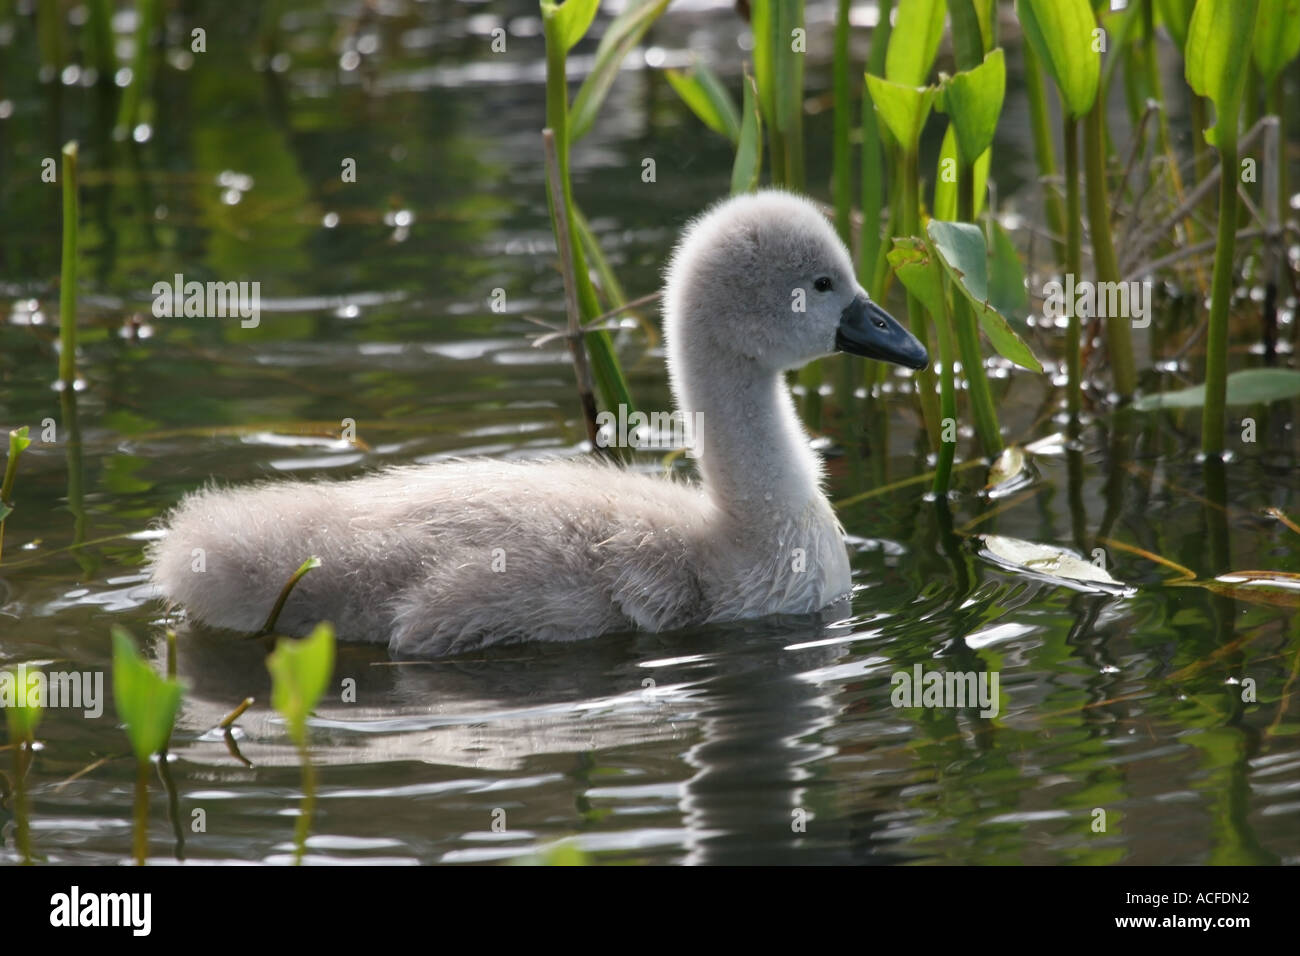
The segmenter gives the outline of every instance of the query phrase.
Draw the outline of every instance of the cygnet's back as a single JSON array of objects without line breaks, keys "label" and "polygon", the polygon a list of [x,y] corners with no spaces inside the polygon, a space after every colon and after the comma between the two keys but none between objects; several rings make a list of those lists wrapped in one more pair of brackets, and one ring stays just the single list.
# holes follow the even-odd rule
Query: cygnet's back
[{"label": "cygnet's back", "polygon": [[[919,344],[867,299],[855,282],[847,253],[815,206],[791,194],[768,192],[725,201],[691,224],[667,273],[665,323],[677,403],[704,423],[696,439],[704,485],[633,472],[592,460],[553,460],[524,463],[484,460],[401,467],[349,481],[269,482],[241,489],[204,489],[185,498],[165,520],[167,534],[150,549],[153,579],[164,596],[203,623],[248,632],[260,627],[288,576],[310,555],[322,564],[299,582],[278,620],[281,632],[301,635],[321,619],[333,622],[341,638],[388,643],[394,654],[431,656],[521,640],[570,641],[627,629],[662,630],[715,620],[815,611],[848,593],[850,572],[839,526],[819,486],[820,469],[792,407],[781,372],[839,348],[916,365]],[[804,289],[805,311],[791,311],[794,289]]]}]

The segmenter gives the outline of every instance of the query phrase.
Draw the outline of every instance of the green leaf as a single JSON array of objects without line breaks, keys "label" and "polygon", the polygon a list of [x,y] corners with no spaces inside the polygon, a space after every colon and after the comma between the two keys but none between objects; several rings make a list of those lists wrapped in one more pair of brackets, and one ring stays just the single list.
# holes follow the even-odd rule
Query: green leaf
[{"label": "green leaf", "polygon": [[744,79],[744,92],[741,123],[731,182],[731,194],[736,195],[756,189],[759,182],[762,160],[762,121],[755,79],[746,72]]},{"label": "green leaf", "polygon": [[144,762],[167,745],[180,704],[182,689],[178,682],[161,677],[138,652],[130,635],[122,628],[115,626],[111,630],[113,647],[113,688],[117,713],[126,726],[126,731],[137,761]]},{"label": "green leaf", "polygon": [[1088,0],[1017,0],[1016,6],[1019,19],[1026,38],[1041,62],[1045,65],[1058,88],[1064,106],[1071,117],[1080,118],[1090,110],[1098,92],[1100,69],[1100,53],[1093,49],[1093,32],[1098,25]]},{"label": "green leaf", "polygon": [[[40,674],[39,669],[27,664],[21,673],[18,669],[0,670],[0,688],[7,688],[0,691],[0,709],[4,710],[10,744],[32,739],[42,716],[43,703],[38,694],[29,694],[28,689],[34,689],[32,678]],[[25,688],[20,682],[20,678],[28,683]]]},{"label": "green leaf", "polygon": [[1191,18],[1185,52],[1185,73],[1188,83],[1197,94],[1208,97],[1214,104],[1216,112],[1216,127],[1205,131],[1207,143],[1218,146],[1218,123],[1225,120],[1234,127],[1230,132],[1235,140],[1238,107],[1247,71],[1258,4],[1258,0],[1199,0]]},{"label": "green leaf", "polygon": [[[669,0],[643,0],[639,4],[633,3],[614,19],[604,34],[596,50],[594,67],[580,87],[572,103],[569,120],[570,142],[576,142],[593,127],[596,116],[616,77],[626,56],[640,41],[647,30],[666,8]],[[572,4],[574,0],[567,0],[566,7]]]},{"label": "green leaf", "polygon": [[946,321],[947,309],[942,269],[923,239],[916,237],[897,237],[886,257],[899,280],[907,290],[913,294],[937,321]]},{"label": "green leaf", "polygon": [[999,47],[987,55],[981,65],[971,70],[963,71],[945,79],[940,89],[938,108],[950,116],[950,123],[955,133],[959,156],[964,164],[972,164],[991,147],[1002,108],[1006,83],[1004,51]]},{"label": "green leaf", "polygon": [[957,287],[970,300],[984,333],[999,355],[1030,371],[1043,372],[1043,367],[1027,344],[1022,340],[990,301],[987,252],[982,231],[975,224],[932,220],[927,224],[927,233],[935,251]]},{"label": "green leaf", "polygon": [[1196,0],[1158,0],[1157,9],[1176,46],[1180,50],[1185,48],[1190,23]]},{"label": "green leaf", "polygon": [[1028,330],[1026,319],[1029,312],[1029,299],[1023,265],[1009,234],[995,219],[992,224],[994,246],[989,261],[989,289],[990,301],[1000,314],[1023,336]]},{"label": "green leaf", "polygon": [[1281,70],[1300,53],[1300,0],[1260,0],[1254,36],[1254,62],[1265,84],[1270,84]]},{"label": "green leaf", "polygon": [[917,87],[900,85],[867,73],[866,82],[877,114],[906,151],[915,150],[926,119],[929,115],[938,90],[932,87]]},{"label": "green leaf", "polygon": [[[1263,404],[1300,395],[1300,371],[1276,368],[1263,368],[1238,371],[1227,376],[1227,405]],[[1144,396],[1135,402],[1133,407],[1140,411],[1151,411],[1163,408],[1172,409],[1201,408],[1205,403],[1205,386],[1202,384],[1177,391]]]},{"label": "green leaf", "polygon": [[[946,130],[942,144],[935,185],[933,217],[944,220],[957,220],[958,208],[957,155],[956,139],[951,121]],[[973,214],[977,218],[984,209],[987,193],[987,182],[991,163],[992,151],[990,147],[976,159],[974,166],[974,191]]]},{"label": "green leaf", "polygon": [[740,141],[740,115],[732,98],[717,76],[700,62],[690,74],[669,68],[665,73],[670,84],[695,115],[711,129],[729,139],[734,146]]},{"label": "green leaf", "polygon": [[563,52],[567,53],[586,33],[594,19],[600,0],[567,0],[562,4],[557,4],[551,0],[541,0],[540,6],[543,19],[552,23]]},{"label": "green leaf", "polygon": [[946,8],[946,0],[900,0],[896,10],[896,19],[887,50],[884,75],[890,82],[907,87],[919,87],[925,85],[936,56],[943,33]]},{"label": "green leaf", "polygon": [[272,705],[286,720],[290,737],[300,747],[306,747],[306,723],[308,715],[316,705],[327,687],[333,671],[335,654],[335,639],[332,626],[326,622],[318,625],[308,637],[296,640],[284,638],[278,640],[275,649],[267,658],[267,666],[272,678]]}]

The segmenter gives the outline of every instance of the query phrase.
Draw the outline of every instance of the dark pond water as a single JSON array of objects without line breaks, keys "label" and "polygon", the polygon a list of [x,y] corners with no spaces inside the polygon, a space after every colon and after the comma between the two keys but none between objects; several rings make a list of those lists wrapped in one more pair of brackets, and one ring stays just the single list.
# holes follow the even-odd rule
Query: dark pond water
[{"label": "dark pond water", "polygon": [[[1008,435],[1039,446],[1036,483],[999,502],[982,499],[983,468],[965,469],[949,525],[926,498],[918,420],[900,377],[872,400],[831,390],[848,370],[826,363],[827,395],[806,403],[849,537],[857,585],[850,617],[836,622],[768,621],[660,635],[620,635],[568,646],[522,646],[441,662],[392,662],[381,648],[342,644],[335,678],[356,680],[357,703],[325,702],[311,726],[320,793],[309,862],[471,863],[513,860],[569,836],[596,862],[1255,863],[1300,862],[1300,622],[1293,609],[1163,585],[1174,572],[1120,549],[1106,549],[1109,571],[1134,587],[1127,595],[1084,593],[999,568],[978,555],[971,531],[1090,548],[1099,534],[1133,544],[1209,576],[1235,568],[1300,572],[1300,537],[1260,513],[1269,506],[1300,516],[1294,403],[1257,409],[1259,441],[1237,445],[1220,483],[1195,461],[1196,417],[1096,418],[1079,454],[1066,454],[1049,379],[1019,374],[993,381]],[[268,60],[259,4],[187,3],[169,13],[170,48],[203,25],[208,52],[168,55],[142,143],[114,143],[100,94],[72,73],[41,85],[32,17],[4,20],[0,69],[0,426],[56,422],[55,442],[36,441],[23,459],[0,567],[0,664],[109,672],[111,624],[157,644],[167,617],[144,580],[142,550],[160,513],[207,480],[238,484],[273,475],[348,477],[382,465],[473,455],[580,454],[584,438],[563,347],[531,348],[526,314],[558,318],[562,302],[542,188],[543,58],[534,3],[283,4]],[[288,862],[300,789],[297,757],[269,703],[263,646],[181,626],[178,667],[189,688],[168,763],[176,804],[154,789],[150,860]],[[575,191],[632,297],[656,290],[662,261],[680,224],[728,188],[731,151],[689,115],[636,53],[574,161]],[[27,783],[35,855],[46,862],[117,863],[129,857],[133,766],[110,702],[98,719],[51,709]],[[83,142],[82,377],[74,407],[55,390],[59,188],[40,183],[40,161],[73,136]],[[654,63],[683,64],[698,50],[735,81],[743,32],[726,2],[680,0],[649,37]],[[262,321],[151,318],[151,285],[180,271],[188,277],[261,281]],[[999,673],[1000,711],[893,708],[890,676],[915,668]],[[1036,216],[1016,53],[996,175],[1002,202]],[[644,408],[670,408],[661,352],[635,327],[619,338],[633,390]],[[809,118],[810,181],[825,182],[830,115]],[[239,722],[240,762],[212,727],[246,695],[258,701]],[[810,43],[809,95],[827,90],[829,39]],[[822,36],[834,5],[813,4],[808,18]],[[0,860],[17,859],[8,804]],[[508,51],[490,53],[491,29],[509,27]],[[1038,331],[1039,354],[1059,354],[1056,332]],[[657,183],[641,183],[642,158],[656,158]],[[339,181],[343,159],[356,159],[356,183]],[[348,417],[364,445],[337,440]],[[507,313],[489,308],[494,288],[506,290]],[[580,73],[595,45],[586,41],[571,64]]]}]

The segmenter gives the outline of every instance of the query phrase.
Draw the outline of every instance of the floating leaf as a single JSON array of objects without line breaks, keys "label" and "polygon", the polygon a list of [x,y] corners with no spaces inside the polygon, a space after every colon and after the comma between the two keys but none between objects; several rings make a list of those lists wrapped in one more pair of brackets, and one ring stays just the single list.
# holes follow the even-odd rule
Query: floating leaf
[{"label": "floating leaf", "polygon": [[756,189],[759,183],[762,161],[762,121],[755,79],[746,72],[744,78],[744,93],[741,126],[732,173],[731,194],[736,195]]},{"label": "floating leaf", "polygon": [[182,689],[178,682],[161,677],[139,654],[131,637],[124,629],[114,626],[112,630],[113,656],[113,687],[117,713],[124,723],[137,761],[143,762],[165,747],[170,736],[181,699]]},{"label": "floating leaf", "polygon": [[[603,35],[596,51],[594,66],[575,96],[570,112],[569,133],[571,142],[577,141],[593,127],[596,116],[627,55],[640,41],[647,30],[666,8],[669,0],[643,0],[626,7],[611,23]],[[579,38],[591,23],[589,18]],[[567,0],[566,7],[572,4],[574,0]]]},{"label": "floating leaf", "polygon": [[1226,573],[1209,580],[1183,581],[1170,581],[1170,586],[1190,586],[1199,587],[1221,595],[1250,602],[1283,607],[1300,607],[1300,574],[1278,571],[1246,570]]},{"label": "floating leaf", "polygon": [[1080,118],[1090,110],[1097,96],[1100,76],[1100,53],[1093,48],[1093,32],[1098,26],[1089,0],[1017,0],[1016,6],[1018,17],[1026,38],[1041,62],[1046,66],[1060,92],[1063,104],[1072,118]]},{"label": "floating leaf", "polygon": [[1115,579],[1104,569],[1059,546],[1044,545],[1013,538],[995,535],[976,536],[982,544],[981,556],[1011,571],[1084,592],[1126,595],[1133,592],[1124,583]]},{"label": "floating leaf", "polygon": [[1036,476],[1030,467],[1025,452],[1016,445],[1008,445],[994,462],[990,469],[985,491],[990,499],[1004,498],[1032,483]]},{"label": "floating leaf", "polygon": [[1253,47],[1254,61],[1265,86],[1269,85],[1281,70],[1300,53],[1300,0],[1260,0],[1255,29]]},{"label": "floating leaf", "polygon": [[922,129],[933,105],[937,92],[933,87],[915,87],[898,84],[866,73],[866,81],[872,101],[877,114],[905,150],[915,150]]},{"label": "floating leaf", "polygon": [[934,248],[956,285],[971,302],[984,332],[999,354],[1018,365],[1032,371],[1042,372],[1042,366],[1029,347],[1016,333],[990,301],[987,272],[988,268],[986,249],[982,231],[973,224],[931,220],[926,228]]},{"label": "floating leaf", "polygon": [[960,72],[944,80],[940,90],[938,108],[950,116],[950,124],[955,133],[959,156],[964,164],[972,164],[991,146],[1003,105],[1006,82],[1004,51],[999,47],[987,55],[982,63],[973,69]]},{"label": "floating leaf", "polygon": [[900,0],[896,8],[896,18],[887,49],[884,75],[890,82],[907,87],[919,87],[925,85],[936,56],[943,33],[946,8],[946,0]]},{"label": "floating leaf", "polygon": [[[1250,60],[1252,37],[1259,0],[1198,0],[1190,22],[1185,51],[1185,77],[1196,94],[1208,97],[1216,107],[1216,122],[1237,123],[1237,110]],[[1206,141],[1211,145],[1218,145],[1217,127],[1205,131]],[[1237,132],[1233,128],[1230,135],[1234,141]]]},{"label": "floating leaf", "polygon": [[327,623],[318,624],[308,637],[296,640],[283,638],[278,641],[274,651],[267,657],[267,666],[272,678],[271,704],[286,720],[290,737],[300,747],[306,747],[306,719],[326,689],[333,671],[335,652],[335,639],[332,626]]},{"label": "floating leaf", "polygon": [[567,0],[562,4],[557,4],[549,0],[541,0],[540,7],[544,22],[551,24],[563,52],[567,53],[586,33],[594,19],[600,0]]},{"label": "floating leaf", "polygon": [[695,115],[711,129],[729,139],[734,145],[738,144],[740,135],[740,115],[730,95],[717,77],[702,64],[698,64],[690,74],[669,68],[665,73],[670,84]]},{"label": "floating leaf", "polygon": [[[1262,368],[1238,371],[1227,376],[1226,405],[1264,404],[1300,395],[1300,371],[1276,368]],[[1205,385],[1201,384],[1181,390],[1144,396],[1135,402],[1133,407],[1140,411],[1151,411],[1166,408],[1186,409],[1202,407],[1205,403]]]}]

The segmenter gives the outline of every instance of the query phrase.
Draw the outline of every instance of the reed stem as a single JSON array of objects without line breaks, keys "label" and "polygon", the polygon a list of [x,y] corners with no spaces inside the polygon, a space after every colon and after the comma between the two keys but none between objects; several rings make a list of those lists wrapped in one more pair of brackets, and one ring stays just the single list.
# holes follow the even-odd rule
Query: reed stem
[{"label": "reed stem", "polygon": [[60,338],[59,379],[64,389],[73,390],[76,382],[77,310],[78,201],[78,144],[73,140],[62,148],[62,210],[63,216],[62,255],[60,290]]}]

